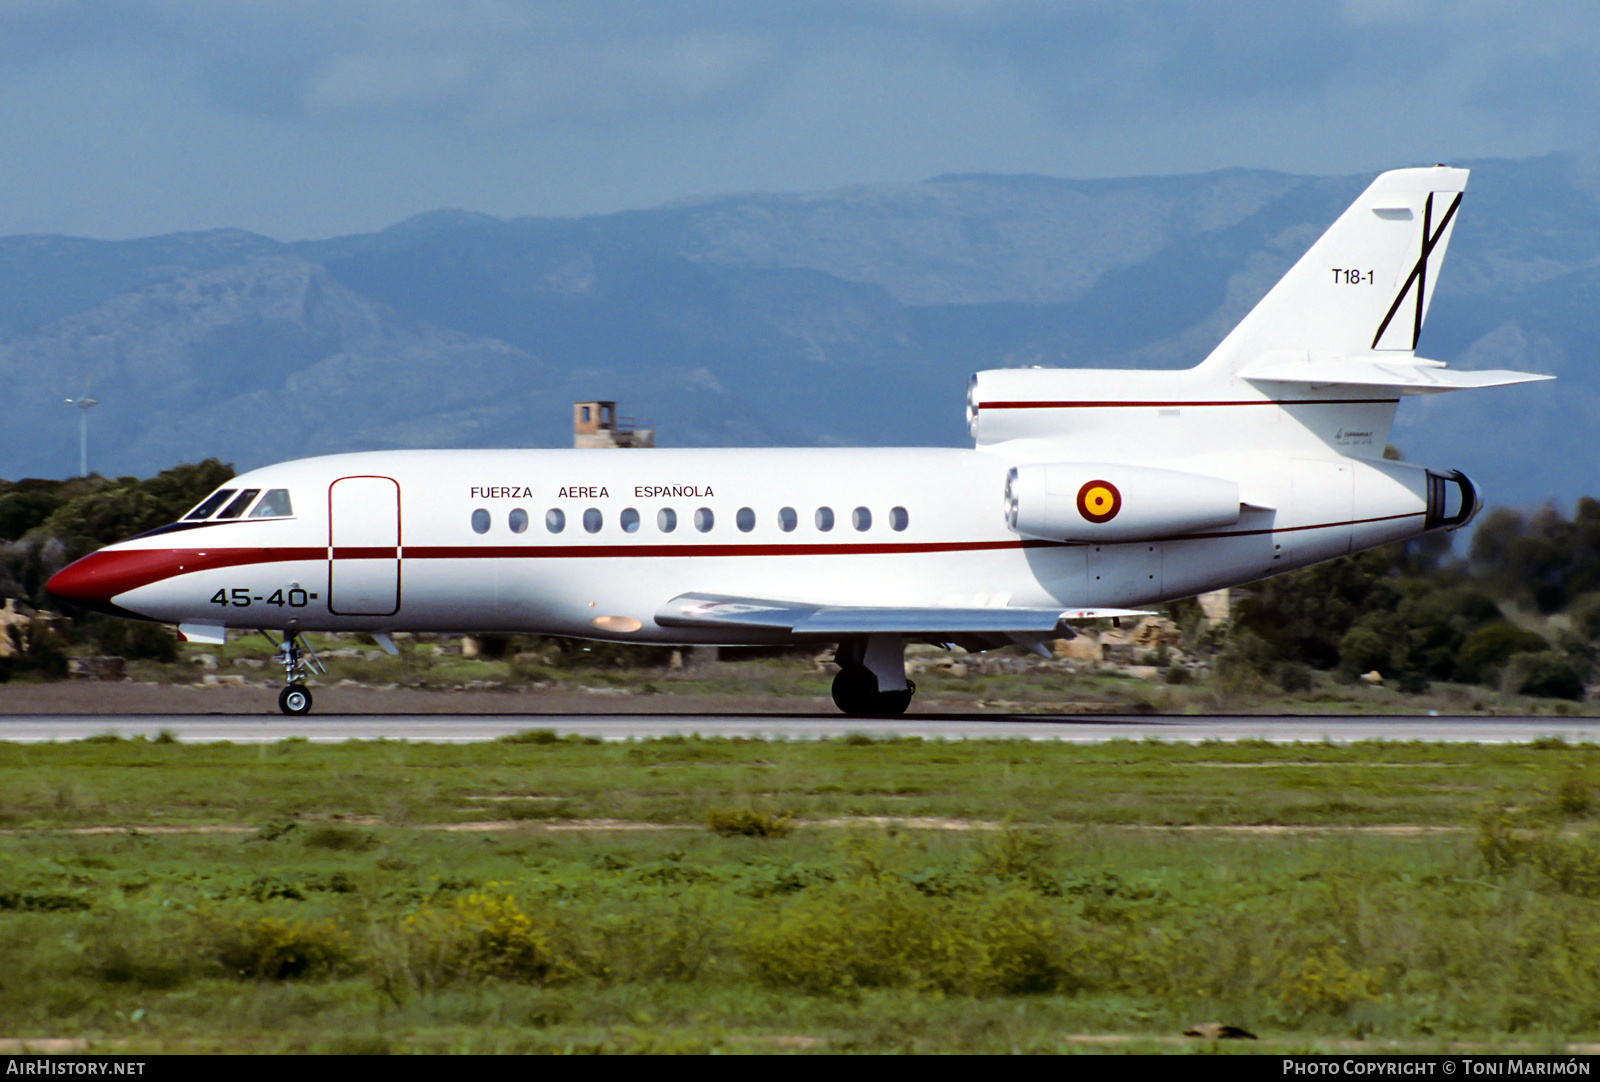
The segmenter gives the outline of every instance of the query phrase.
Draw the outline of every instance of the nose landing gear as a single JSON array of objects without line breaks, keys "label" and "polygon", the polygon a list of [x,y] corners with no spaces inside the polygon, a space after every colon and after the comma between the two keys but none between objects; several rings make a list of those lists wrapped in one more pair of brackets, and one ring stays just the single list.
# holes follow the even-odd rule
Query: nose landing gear
[{"label": "nose landing gear", "polygon": [[309,713],[312,705],[312,697],[309,689],[300,684],[290,684],[282,689],[279,696],[279,707],[282,712],[287,715],[297,716]]},{"label": "nose landing gear", "polygon": [[301,670],[308,672],[326,672],[325,668],[309,645],[301,636],[293,632],[286,632],[282,642],[274,642],[265,630],[260,633],[275,646],[275,658],[284,670],[286,685],[280,692],[278,703],[281,711],[286,715],[299,716],[309,713],[313,703],[311,692],[298,678]]}]

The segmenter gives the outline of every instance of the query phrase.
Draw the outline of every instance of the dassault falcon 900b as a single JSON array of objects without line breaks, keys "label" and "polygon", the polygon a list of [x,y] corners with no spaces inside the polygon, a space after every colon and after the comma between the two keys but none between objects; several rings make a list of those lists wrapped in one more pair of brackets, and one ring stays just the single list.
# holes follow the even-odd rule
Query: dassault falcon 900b
[{"label": "dassault falcon 900b", "polygon": [[189,641],[221,643],[228,627],[278,632],[285,713],[306,713],[312,697],[299,676],[316,662],[302,636],[307,631],[366,632],[392,653],[394,631],[520,631],[654,644],[838,643],[833,698],[846,714],[901,714],[915,689],[904,676],[903,645],[908,639],[980,650],[1072,636],[1069,621],[1129,614],[1149,604],[1243,583],[1471,520],[1481,501],[1463,474],[1386,461],[1381,455],[1400,397],[1549,378],[1506,371],[1457,372],[1413,354],[1468,175],[1442,166],[1381,174],[1199,366],[1177,371],[1003,369],[972,376],[966,399],[973,449],[642,450],[613,455],[590,450],[419,451],[346,454],[288,462],[239,475],[177,522],[88,555],[49,580],[52,595],[105,612],[176,624]]}]

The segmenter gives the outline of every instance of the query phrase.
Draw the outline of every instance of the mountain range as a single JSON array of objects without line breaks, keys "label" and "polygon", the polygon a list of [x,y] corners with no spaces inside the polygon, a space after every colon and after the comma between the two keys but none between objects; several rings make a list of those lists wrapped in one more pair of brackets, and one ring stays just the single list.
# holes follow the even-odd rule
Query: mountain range
[{"label": "mountain range", "polygon": [[[287,243],[231,229],[118,241],[51,236],[0,237],[0,375],[8,392],[0,477],[65,476],[78,464],[78,416],[63,400],[91,395],[89,466],[104,475],[149,474],[176,463],[216,456],[241,468],[333,451],[404,447],[571,446],[571,401],[608,398],[656,430],[659,446],[965,444],[964,381],[973,370],[1021,365],[1174,368],[1197,364],[1370,180],[1233,169],[1197,175],[1096,180],[970,174],[793,195],[724,195],[598,217],[505,219],[461,211],[428,212],[377,233]],[[1418,353],[1463,368],[1510,368],[1557,374],[1555,383],[1405,400],[1392,439],[1410,459],[1467,471],[1495,504],[1528,507],[1600,492],[1594,429],[1600,380],[1589,361],[1600,344],[1600,167],[1580,154],[1468,163],[1473,173]]]}]

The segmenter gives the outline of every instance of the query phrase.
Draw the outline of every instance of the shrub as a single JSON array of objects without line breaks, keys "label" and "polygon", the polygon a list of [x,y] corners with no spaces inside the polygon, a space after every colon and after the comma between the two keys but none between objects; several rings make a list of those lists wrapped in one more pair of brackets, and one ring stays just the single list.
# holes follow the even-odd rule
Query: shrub
[{"label": "shrub", "polygon": [[310,830],[304,837],[303,844],[309,847],[340,851],[365,852],[377,847],[379,843],[377,837],[371,832],[337,825],[325,824]]},{"label": "shrub", "polygon": [[792,814],[767,812],[747,807],[735,809],[712,808],[707,815],[708,824],[711,830],[720,835],[771,838],[787,837],[795,827]]},{"label": "shrub", "polygon": [[511,744],[524,744],[545,745],[558,743],[560,739],[559,735],[552,729],[535,729],[533,730],[523,730],[497,738],[497,742]]},{"label": "shrub", "polygon": [[1579,818],[1589,814],[1593,806],[1593,786],[1585,776],[1574,771],[1566,773],[1555,787],[1552,797],[1553,808],[1560,815],[1567,818]]},{"label": "shrub", "polygon": [[137,660],[149,660],[168,663],[177,661],[180,655],[178,640],[164,625],[106,617],[100,624],[95,636],[105,654]]},{"label": "shrub", "polygon": [[381,967],[383,984],[392,988],[397,984],[426,987],[488,977],[542,984],[558,983],[577,975],[577,965],[556,950],[553,923],[530,914],[510,895],[478,891],[454,898],[444,906],[429,904],[402,920],[397,943]]},{"label": "shrub", "polygon": [[213,968],[194,939],[192,922],[171,919],[140,921],[121,912],[92,925],[83,937],[82,967],[86,974],[103,982],[147,990],[172,989]]},{"label": "shrub", "polygon": [[1284,975],[1279,995],[1284,1005],[1297,1014],[1318,1013],[1343,1013],[1355,1003],[1371,999],[1377,991],[1376,975],[1364,969],[1353,967],[1333,948],[1325,947],[1299,958]]},{"label": "shrub", "polygon": [[1310,668],[1303,663],[1290,661],[1278,662],[1273,671],[1273,679],[1284,692],[1295,693],[1309,691],[1313,685],[1313,678]]},{"label": "shrub", "polygon": [[1454,680],[1465,683],[1481,683],[1489,680],[1498,669],[1515,654],[1525,652],[1539,652],[1547,649],[1547,644],[1541,636],[1504,622],[1497,622],[1480,627],[1466,638],[1456,656],[1454,671]]},{"label": "shrub", "polygon": [[228,973],[249,979],[280,980],[329,974],[343,967],[351,957],[350,936],[331,920],[289,923],[271,916],[216,924],[211,930],[211,938],[217,960]]},{"label": "shrub", "polygon": [[1389,643],[1371,627],[1363,625],[1354,628],[1344,636],[1339,645],[1340,671],[1349,676],[1354,676],[1374,670],[1383,671],[1390,668],[1391,649]]},{"label": "shrub", "polygon": [[1030,993],[1072,989],[1082,985],[1070,969],[1065,938],[1037,895],[1016,888],[992,898],[932,897],[894,879],[880,877],[807,892],[772,925],[754,929],[745,936],[744,953],[757,978],[770,985],[824,993],[859,987],[901,987],[964,994]]},{"label": "shrub", "polygon": [[1507,682],[1514,693],[1538,697],[1582,701],[1585,692],[1581,676],[1570,661],[1550,649],[1536,652],[1517,654],[1510,659],[1506,671]]},{"label": "shrub", "polygon": [[[1521,868],[1530,870],[1545,889],[1586,898],[1600,898],[1600,839],[1593,835],[1567,836],[1557,827],[1519,829],[1504,806],[1485,810],[1479,817],[1478,851],[1487,871],[1494,876],[1506,876]],[[1558,789],[1557,809],[1562,795]]]}]

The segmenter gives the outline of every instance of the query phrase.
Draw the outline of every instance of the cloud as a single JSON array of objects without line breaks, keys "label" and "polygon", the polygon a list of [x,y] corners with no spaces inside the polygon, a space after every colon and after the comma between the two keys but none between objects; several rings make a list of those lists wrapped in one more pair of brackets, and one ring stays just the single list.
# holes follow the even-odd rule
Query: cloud
[{"label": "cloud", "polygon": [[114,236],[159,225],[242,224],[276,234],[313,235],[449,204],[507,213],[596,211],[727,190],[796,190],[975,170],[1107,176],[1253,165],[1304,172],[1362,172],[1405,162],[1535,154],[1594,142],[1600,83],[1600,19],[1564,0],[1238,0],[808,0],[786,4],[725,0],[5,0],[0,3],[0,136],[30,167],[0,181],[0,214],[16,228],[90,229]]},{"label": "cloud", "polygon": [[[775,52],[771,38],[729,10],[632,2],[518,3],[507,0],[282,0],[273,4],[219,0],[102,0],[91,8],[81,0],[0,5],[0,58],[13,80],[72,55],[112,54],[143,58],[167,71],[184,71],[207,101],[240,114],[354,123],[412,117],[471,126],[612,118],[718,107],[748,97],[770,68]],[[662,7],[678,13],[664,19]]]},{"label": "cloud", "polygon": [[415,108],[477,127],[514,127],[540,121],[604,121],[676,113],[726,102],[761,82],[773,50],[761,36],[729,33],[692,33],[650,40],[566,41],[558,47],[534,46],[519,50],[472,51],[464,49],[423,51],[410,47],[333,58],[310,79],[303,98],[310,113],[318,118],[400,114]]},{"label": "cloud", "polygon": [[[1470,108],[1564,111],[1600,86],[1600,30],[1587,10],[1555,0],[1509,7],[1486,0],[1243,0],[1225,5],[1187,0],[826,0],[789,6],[703,0],[666,4],[648,0],[148,0],[15,0],[0,7],[0,60],[15,73],[76,51],[133,54],[188,73],[206,100],[243,113],[356,124],[411,116],[473,128],[692,114],[751,104],[786,74],[829,63],[845,41],[889,64],[907,46],[941,51],[974,71],[1004,72],[1068,118],[1104,108],[1176,110],[1246,102],[1340,101],[1380,86],[1401,93],[1422,86]],[[1543,65],[1562,69],[1559,81],[1516,78]]]}]

